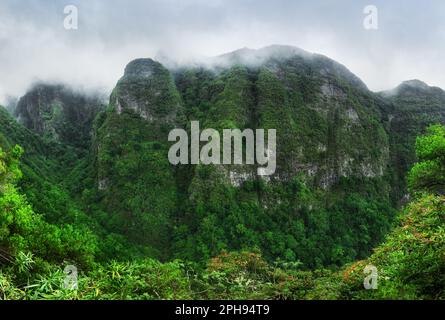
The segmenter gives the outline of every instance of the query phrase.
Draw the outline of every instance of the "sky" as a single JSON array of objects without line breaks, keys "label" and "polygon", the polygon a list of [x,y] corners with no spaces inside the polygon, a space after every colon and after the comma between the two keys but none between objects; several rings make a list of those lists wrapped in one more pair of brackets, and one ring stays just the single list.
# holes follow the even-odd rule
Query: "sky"
[{"label": "sky", "polygon": [[[323,54],[343,64],[366,83],[371,90],[376,91],[390,89],[408,79],[419,79],[431,85],[445,88],[445,1],[441,0],[366,0],[270,0],[49,0],[0,0],[0,103],[4,102],[7,96],[22,96],[30,86],[37,81],[62,82],[84,90],[102,90],[109,93],[123,73],[126,64],[135,58],[168,55],[174,60],[185,61],[192,58],[211,57],[246,47],[255,49],[274,44],[291,45],[312,52]],[[374,5],[378,11],[378,28],[369,30],[364,27],[363,22],[368,15],[363,10],[368,5]],[[67,29],[63,26],[68,14],[63,13],[67,5],[75,5],[78,12],[78,29]]]}]

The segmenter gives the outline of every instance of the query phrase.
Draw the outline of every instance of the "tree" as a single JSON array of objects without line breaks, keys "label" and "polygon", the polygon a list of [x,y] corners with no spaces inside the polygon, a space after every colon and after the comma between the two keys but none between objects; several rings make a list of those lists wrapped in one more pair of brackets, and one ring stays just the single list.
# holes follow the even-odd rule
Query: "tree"
[{"label": "tree", "polygon": [[411,170],[408,176],[408,183],[410,190],[414,192],[425,191],[431,192],[437,194],[445,194],[445,127],[440,125],[434,125],[429,127],[426,135],[417,138],[416,145],[416,154],[419,160],[419,161]]},{"label": "tree", "polygon": [[5,188],[7,183],[11,182],[21,177],[21,172],[18,167],[18,161],[22,154],[23,154],[23,150],[20,146],[16,145],[11,151],[12,152],[7,153],[0,148],[0,192]]}]

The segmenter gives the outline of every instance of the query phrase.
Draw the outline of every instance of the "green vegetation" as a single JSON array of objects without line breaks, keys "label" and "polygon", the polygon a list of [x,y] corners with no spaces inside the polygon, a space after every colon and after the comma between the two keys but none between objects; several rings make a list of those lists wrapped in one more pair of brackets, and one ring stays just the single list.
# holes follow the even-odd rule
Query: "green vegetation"
[{"label": "green vegetation", "polygon": [[[260,67],[233,66],[216,74],[201,68],[180,70],[175,73],[177,87],[181,95],[186,117],[189,121],[199,120],[203,127],[221,128],[276,128],[279,143],[277,157],[278,167],[277,174],[269,182],[255,176],[255,167],[216,166],[192,167],[178,176],[184,195],[179,203],[174,227],[173,257],[195,261],[205,261],[223,250],[260,250],[267,261],[298,262],[307,269],[341,265],[349,261],[366,257],[389,230],[395,215],[395,207],[389,198],[390,183],[384,171],[389,157],[387,133],[379,122],[377,112],[367,109],[370,100],[378,103],[370,95],[333,75],[329,82],[338,94],[323,96],[318,88],[326,80],[318,74],[316,68],[325,68],[325,61],[320,58],[319,65],[308,66],[302,58],[295,56],[288,60],[273,60]],[[234,185],[230,178],[230,174],[255,177]],[[360,119],[348,119],[348,112],[360,114]]]},{"label": "green vegetation", "polygon": [[[57,95],[61,100],[54,104],[54,91],[67,89],[38,87],[39,94],[29,94],[19,102],[22,118],[21,125],[0,106],[0,299],[445,299],[444,189],[445,181],[445,127],[433,125],[415,143],[415,139],[429,124],[442,121],[439,113],[445,95],[435,89],[402,87],[395,93],[374,94],[343,67],[322,56],[305,57],[293,54],[286,58],[271,58],[256,66],[239,64],[213,70],[197,67],[169,70],[151,59],[139,59],[131,62],[111,95],[109,107],[102,108],[72,92]],[[220,129],[229,128],[277,128],[277,173],[266,179],[256,175],[256,166],[214,165],[172,166],[168,161],[168,131],[176,126],[188,129],[192,120],[199,120],[202,127]],[[363,290],[364,267],[371,264],[378,268],[378,290]],[[64,289],[64,267],[75,264],[79,271],[78,290]],[[420,107],[431,94],[431,110]],[[34,101],[40,95],[47,97],[48,102]],[[78,104],[83,104],[76,114],[72,109]],[[402,103],[412,116],[404,115]]]},{"label": "green vegetation", "polygon": [[[224,252],[208,261],[204,267],[178,260],[167,263],[161,263],[152,259],[137,259],[131,262],[112,261],[100,264],[95,261],[98,251],[97,238],[87,230],[75,226],[65,225],[61,228],[46,222],[35,212],[16,188],[16,184],[21,175],[18,165],[18,160],[24,150],[17,146],[9,152],[0,151],[0,260],[2,264],[0,275],[0,298],[5,299],[227,299],[387,299],[445,299],[445,235],[443,226],[445,222],[445,198],[439,195],[425,194],[418,195],[402,212],[400,226],[390,233],[384,243],[377,247],[369,258],[355,263],[340,271],[326,270],[302,271],[300,263],[277,262],[273,265],[268,264],[258,252]],[[63,264],[76,263],[81,269],[77,291],[64,289],[63,284],[66,275],[62,271]],[[379,271],[379,290],[363,290],[363,267],[368,264],[376,265]],[[422,153],[425,141],[438,137],[438,132],[442,133],[440,138],[444,138],[444,128],[435,126],[430,129],[431,135],[419,139],[417,152]],[[441,144],[429,149],[433,154],[440,154]]]},{"label": "green vegetation", "polygon": [[419,190],[442,194],[444,194],[445,190],[445,128],[439,125],[429,127],[428,135],[417,138],[416,151],[417,156],[421,161],[413,167],[408,178],[409,186],[412,190]]}]

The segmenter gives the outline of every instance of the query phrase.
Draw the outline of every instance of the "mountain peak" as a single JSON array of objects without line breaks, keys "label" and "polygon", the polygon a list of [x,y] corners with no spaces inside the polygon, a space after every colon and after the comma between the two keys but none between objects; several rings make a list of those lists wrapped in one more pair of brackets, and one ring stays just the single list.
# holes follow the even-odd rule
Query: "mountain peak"
[{"label": "mountain peak", "polygon": [[403,82],[393,89],[385,91],[380,92],[381,96],[390,97],[401,95],[409,95],[426,94],[430,95],[430,94],[443,96],[445,93],[442,89],[438,87],[430,86],[426,83],[420,80],[417,79],[407,80]]},{"label": "mountain peak", "polygon": [[158,123],[174,122],[180,104],[180,100],[171,73],[161,63],[149,58],[142,58],[131,61],[126,67],[124,75],[118,82],[110,98],[110,106],[119,115],[126,111],[131,110],[136,113],[149,122]]},{"label": "mountain peak", "polygon": [[150,78],[153,74],[157,74],[163,67],[160,63],[149,58],[140,58],[132,61],[126,66],[125,71],[125,77],[132,77],[132,76],[144,78]]},{"label": "mountain peak", "polygon": [[429,89],[430,87],[429,85],[422,81],[417,79],[411,79],[413,80],[408,80],[403,82],[398,86],[401,88],[406,87],[418,89]]},{"label": "mountain peak", "polygon": [[14,113],[20,123],[28,129],[39,135],[54,141],[61,142],[81,148],[87,148],[93,121],[96,115],[103,107],[101,97],[97,94],[88,94],[77,91],[64,84],[39,82],[32,86],[30,90],[18,101],[17,106]]},{"label": "mountain peak", "polygon": [[246,47],[227,53],[212,58],[212,62],[218,65],[227,65],[238,64],[251,65],[249,66],[262,64],[266,61],[271,58],[276,58],[287,59],[297,55],[305,57],[311,57],[313,54],[296,47],[284,45],[272,45],[258,49],[253,49]]},{"label": "mountain peak", "polygon": [[223,70],[231,67],[235,65],[242,65],[255,68],[262,66],[275,66],[278,64],[285,64],[289,61],[296,59],[297,63],[301,66],[305,65],[324,76],[328,74],[334,75],[344,79],[350,83],[363,89],[368,90],[366,85],[362,81],[343,65],[323,55],[309,52],[294,46],[276,44],[257,49],[252,49],[245,47],[241,49],[211,58],[203,62],[205,67],[218,70]]}]

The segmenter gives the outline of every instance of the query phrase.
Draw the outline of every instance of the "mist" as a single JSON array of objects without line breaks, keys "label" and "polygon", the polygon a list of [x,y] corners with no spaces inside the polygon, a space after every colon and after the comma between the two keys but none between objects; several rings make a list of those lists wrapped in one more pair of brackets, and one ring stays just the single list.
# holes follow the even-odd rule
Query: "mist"
[{"label": "mist", "polygon": [[[9,98],[22,96],[33,83],[44,81],[53,83],[60,82],[81,90],[109,93],[123,73],[126,64],[135,58],[148,57],[166,57],[180,63],[208,58],[246,47],[256,49],[275,44],[295,46],[308,51],[325,55],[343,64],[364,81],[371,90],[378,91],[394,88],[403,81],[410,79],[419,79],[429,84],[445,88],[445,61],[442,56],[445,51],[445,4],[442,0],[420,1],[372,1],[378,9],[379,25],[377,30],[367,30],[363,27],[364,9],[369,1],[351,0],[336,1],[328,0],[305,1],[283,0],[273,1],[233,0],[217,1],[191,0],[186,1],[172,0],[129,1],[117,0],[69,0],[2,0],[0,4],[0,102],[4,104]],[[64,25],[64,8],[68,5],[75,5],[78,9],[79,24],[77,30],[65,30]]]}]

